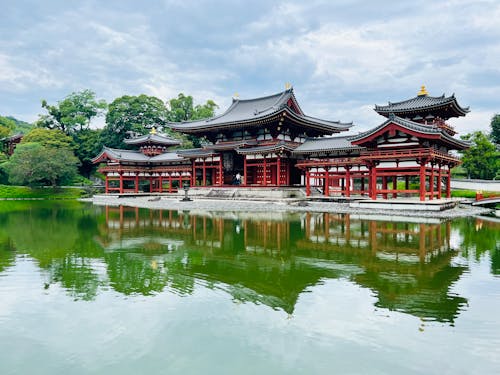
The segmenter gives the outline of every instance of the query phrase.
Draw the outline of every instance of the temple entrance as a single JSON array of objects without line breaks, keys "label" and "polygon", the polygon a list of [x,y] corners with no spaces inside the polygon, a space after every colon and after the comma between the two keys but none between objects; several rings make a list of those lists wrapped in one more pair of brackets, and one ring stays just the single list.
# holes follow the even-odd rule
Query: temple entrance
[{"label": "temple entrance", "polygon": [[238,174],[243,177],[243,181],[245,181],[246,176],[244,176],[244,156],[239,154],[234,151],[229,151],[222,154],[223,165],[224,175],[224,185],[236,185],[236,175]]}]

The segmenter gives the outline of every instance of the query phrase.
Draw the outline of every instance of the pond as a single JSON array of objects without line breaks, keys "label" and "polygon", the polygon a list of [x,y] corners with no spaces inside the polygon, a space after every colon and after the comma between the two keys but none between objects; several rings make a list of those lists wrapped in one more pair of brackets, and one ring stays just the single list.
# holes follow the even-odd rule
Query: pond
[{"label": "pond", "polygon": [[75,202],[1,202],[0,207],[0,374],[203,374],[437,374],[500,373],[500,222],[480,217],[448,221],[408,218],[406,222],[394,221],[389,217],[376,221],[367,216],[324,213],[275,213],[191,212],[97,206]]}]

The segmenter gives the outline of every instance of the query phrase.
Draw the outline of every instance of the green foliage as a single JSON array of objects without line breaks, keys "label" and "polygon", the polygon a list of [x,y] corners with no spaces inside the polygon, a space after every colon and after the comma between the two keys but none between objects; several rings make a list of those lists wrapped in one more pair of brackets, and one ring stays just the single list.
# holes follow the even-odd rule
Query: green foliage
[{"label": "green foliage", "polygon": [[[168,120],[171,122],[178,122],[202,119],[212,117],[215,115],[215,111],[218,107],[216,103],[212,100],[207,100],[206,104],[193,106],[193,100],[192,96],[186,96],[182,93],[180,93],[177,98],[174,98],[169,101],[169,105],[170,109],[168,113]],[[200,147],[201,141],[198,137],[188,134],[187,139],[192,142],[194,147]]]},{"label": "green foliage", "polygon": [[19,120],[11,116],[7,116],[5,117],[15,122],[15,124],[14,133],[18,133],[25,134],[29,132],[34,126],[34,125],[21,120]]},{"label": "green foliage", "polygon": [[55,105],[49,105],[46,100],[42,100],[42,107],[46,109],[48,114],[44,115],[40,115],[36,126],[52,129],[58,129],[69,135],[76,131],[80,131],[88,128],[91,119],[101,114],[107,108],[107,104],[102,100],[95,99],[95,93],[90,90],[85,90],[80,92],[75,92],[69,95],[64,99]]},{"label": "green foliage", "polygon": [[78,159],[73,155],[72,151],[66,148],[60,148],[46,147],[39,143],[22,143],[17,146],[9,161],[3,164],[6,171],[12,184],[33,186],[50,184],[54,186],[69,182],[75,176],[77,171]]},{"label": "green foliage", "polygon": [[142,94],[138,96],[123,96],[114,100],[109,106],[108,112],[106,116],[106,125],[101,134],[103,144],[109,147],[116,148],[128,148],[122,141],[133,133],[146,134],[148,129],[155,127],[163,127],[167,119],[167,110],[163,102],[159,99],[155,97]]},{"label": "green foliage", "polygon": [[74,134],[73,139],[77,146],[75,153],[81,164],[79,168],[79,173],[88,178],[91,174],[95,167],[92,162],[92,160],[101,150],[103,145],[101,136],[102,130],[100,129],[92,129],[84,129]]},{"label": "green foliage", "polygon": [[64,133],[60,130],[54,129],[34,128],[27,134],[22,139],[21,143],[38,143],[45,147],[64,148],[70,149],[74,149],[75,145],[72,138]]},{"label": "green foliage", "polygon": [[492,141],[498,145],[500,145],[500,114],[495,114],[492,119],[491,122],[491,137]]},{"label": "green foliage", "polygon": [[469,178],[492,179],[500,172],[500,154],[494,145],[483,132],[478,131],[466,135],[461,138],[471,141],[472,145],[469,149],[462,152],[462,166],[467,170]]},{"label": "green foliage", "polygon": [[3,138],[8,136],[12,133],[16,126],[16,123],[12,120],[6,117],[0,116],[0,138]]},{"label": "green foliage", "polygon": [[84,189],[76,188],[55,188],[51,187],[37,188],[33,188],[22,186],[0,185],[0,198],[19,199],[77,199],[83,196],[85,192]]}]

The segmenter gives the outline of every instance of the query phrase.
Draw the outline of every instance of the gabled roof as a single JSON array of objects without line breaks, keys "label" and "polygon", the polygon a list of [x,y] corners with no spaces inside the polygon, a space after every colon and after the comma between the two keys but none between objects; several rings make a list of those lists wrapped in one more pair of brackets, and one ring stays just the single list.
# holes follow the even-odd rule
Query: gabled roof
[{"label": "gabled roof", "polygon": [[443,94],[442,96],[436,97],[425,95],[419,95],[410,99],[393,103],[389,102],[388,105],[383,106],[375,105],[375,111],[381,115],[388,117],[391,112],[398,116],[402,116],[427,112],[433,112],[431,111],[441,110],[447,114],[447,118],[454,117],[465,116],[469,111],[469,107],[461,107],[458,103],[454,95],[447,97]]},{"label": "gabled roof", "polygon": [[164,153],[150,157],[145,155],[139,151],[131,150],[116,149],[104,147],[100,154],[95,157],[92,161],[93,163],[97,163],[106,159],[117,162],[121,161],[145,163],[154,162],[176,161],[180,161],[185,160],[182,156],[180,156],[175,152]]},{"label": "gabled roof", "polygon": [[239,154],[255,154],[268,153],[284,151],[293,151],[297,146],[296,144],[292,144],[284,141],[280,141],[274,144],[258,146],[254,147],[244,148],[240,148],[236,150]]},{"label": "gabled roof", "polygon": [[293,152],[295,154],[308,154],[320,152],[337,151],[347,151],[362,150],[365,148],[360,146],[352,144],[350,138],[353,136],[343,136],[339,137],[308,138],[305,142],[296,148]]},{"label": "gabled roof", "polygon": [[150,133],[148,134],[133,138],[124,140],[124,143],[132,145],[137,145],[144,144],[148,143],[157,144],[172,146],[181,144],[181,141],[173,138],[165,134]]},{"label": "gabled roof", "polygon": [[11,135],[0,139],[0,142],[10,142],[23,138],[24,134],[20,133],[16,133],[18,134]]},{"label": "gabled roof", "polygon": [[470,147],[470,143],[453,137],[441,128],[435,125],[429,124],[422,124],[392,115],[382,124],[368,131],[349,137],[350,141],[355,145],[359,145],[363,143],[362,141],[379,132],[387,126],[391,124],[394,124],[411,132],[415,132],[421,135],[429,135],[429,138],[440,139],[444,140],[448,143],[455,145],[458,149],[462,149]]},{"label": "gabled roof", "polygon": [[[299,106],[294,95],[292,87],[280,93],[264,97],[244,100],[234,99],[231,105],[223,114],[207,119],[176,123],[167,123],[171,128],[180,132],[191,133],[204,132],[220,128],[239,128],[251,125],[259,125],[258,121],[268,119],[280,113],[285,112],[289,117],[300,121],[314,129],[327,133],[331,133],[346,130],[353,125],[350,123],[342,123],[338,121],[330,121],[317,119],[309,116],[305,116]],[[288,106],[291,102],[293,109]]]}]

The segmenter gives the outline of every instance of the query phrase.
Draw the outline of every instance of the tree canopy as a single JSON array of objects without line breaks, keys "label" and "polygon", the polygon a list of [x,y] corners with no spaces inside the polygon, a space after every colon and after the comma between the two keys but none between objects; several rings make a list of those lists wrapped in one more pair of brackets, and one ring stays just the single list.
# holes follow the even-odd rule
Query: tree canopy
[{"label": "tree canopy", "polygon": [[0,116],[0,138],[3,138],[9,136],[15,128],[16,126],[16,122],[11,119],[7,117]]},{"label": "tree canopy", "polygon": [[462,152],[462,165],[467,171],[469,178],[488,179],[493,179],[500,170],[500,153],[494,145],[483,132],[478,131],[461,137],[464,139],[473,142],[470,148]]},{"label": "tree canopy", "polygon": [[34,128],[27,134],[23,138],[21,143],[38,143],[45,147],[64,148],[73,150],[76,146],[74,143],[72,138],[61,131],[62,130],[54,129]]},{"label": "tree canopy", "polygon": [[138,96],[128,96],[126,95],[116,99],[109,105],[108,112],[106,116],[106,125],[101,135],[103,143],[107,146],[117,148],[124,148],[128,147],[122,141],[131,135],[131,133],[146,134],[148,130],[154,127],[163,127],[167,120],[167,110],[163,102],[158,98],[142,94]]},{"label": "tree canopy", "polygon": [[492,119],[491,122],[491,135],[492,141],[498,145],[500,145],[500,114],[495,114]]},{"label": "tree canopy", "polygon": [[58,129],[69,135],[74,132],[88,128],[91,119],[103,113],[107,106],[105,101],[96,99],[94,91],[88,90],[84,90],[80,92],[73,92],[55,105],[49,105],[46,100],[42,100],[42,107],[46,109],[48,113],[44,115],[40,115],[36,126],[52,129]]},{"label": "tree canopy", "polygon": [[62,148],[46,147],[39,143],[21,143],[16,148],[9,161],[3,164],[3,166],[7,172],[9,177],[9,181],[14,184],[34,186],[39,185],[48,185],[57,186],[63,183],[67,183],[76,175],[77,171],[78,160],[68,148]]},{"label": "tree canopy", "polygon": [[[192,96],[187,96],[182,93],[179,93],[177,98],[174,98],[169,101],[169,105],[168,120],[171,122],[177,122],[195,120],[213,117],[215,115],[215,111],[218,107],[216,103],[212,100],[207,100],[205,104],[193,106],[193,100]],[[192,142],[194,147],[200,147],[200,140],[197,136],[189,135],[186,137]]]}]

